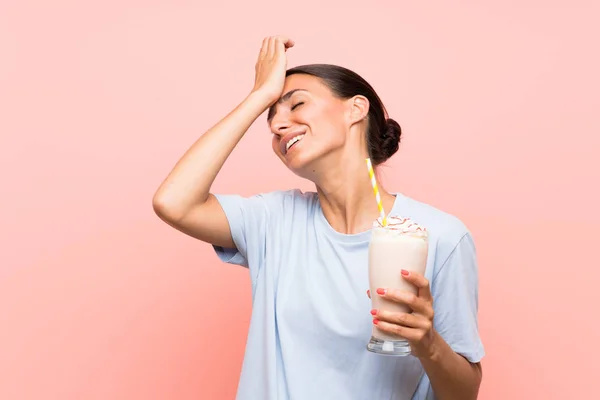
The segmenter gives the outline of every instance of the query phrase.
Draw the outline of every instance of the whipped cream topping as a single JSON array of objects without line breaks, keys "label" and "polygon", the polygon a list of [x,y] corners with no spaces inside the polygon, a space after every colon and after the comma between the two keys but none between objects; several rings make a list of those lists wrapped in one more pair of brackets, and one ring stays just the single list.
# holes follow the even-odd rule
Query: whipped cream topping
[{"label": "whipped cream topping", "polygon": [[[405,217],[395,216],[387,216],[387,224],[386,228],[392,231],[402,234],[408,234],[420,237],[427,237],[428,233],[426,228],[421,226],[414,221],[409,218]],[[378,219],[373,222],[373,227],[380,228],[384,227],[383,222],[380,216]]]}]

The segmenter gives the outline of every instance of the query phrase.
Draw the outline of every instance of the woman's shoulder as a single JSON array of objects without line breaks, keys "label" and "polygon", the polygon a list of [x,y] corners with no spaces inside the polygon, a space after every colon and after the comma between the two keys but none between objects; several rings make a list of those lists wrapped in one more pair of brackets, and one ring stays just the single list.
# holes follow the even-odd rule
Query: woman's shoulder
[{"label": "woman's shoulder", "polygon": [[395,193],[397,198],[392,212],[402,217],[406,217],[410,218],[443,240],[456,243],[461,240],[464,236],[471,233],[465,223],[457,216],[441,209],[427,202],[413,198],[401,193]]},{"label": "woman's shoulder", "polygon": [[254,197],[265,203],[265,204],[270,211],[275,212],[279,211],[284,212],[301,209],[313,210],[318,203],[318,196],[316,192],[308,191],[303,191],[299,189],[287,189],[283,190],[277,190],[259,193]]},{"label": "woman's shoulder", "polygon": [[315,200],[317,196],[317,193],[310,191],[303,191],[299,189],[294,188],[292,189],[285,189],[262,192],[257,195],[268,201],[288,201],[311,202]]}]

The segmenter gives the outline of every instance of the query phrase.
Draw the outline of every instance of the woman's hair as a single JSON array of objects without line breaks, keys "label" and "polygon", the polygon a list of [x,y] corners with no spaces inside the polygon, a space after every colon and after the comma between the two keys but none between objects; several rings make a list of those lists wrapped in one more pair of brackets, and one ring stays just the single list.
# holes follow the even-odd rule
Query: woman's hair
[{"label": "woman's hair", "polygon": [[401,127],[396,121],[388,117],[387,112],[380,98],[370,84],[358,74],[343,67],[327,64],[312,64],[299,66],[287,70],[286,76],[297,74],[306,74],[320,78],[336,97],[343,99],[347,99],[360,94],[369,100],[367,146],[372,163],[376,165],[383,163],[398,151],[401,134]]}]

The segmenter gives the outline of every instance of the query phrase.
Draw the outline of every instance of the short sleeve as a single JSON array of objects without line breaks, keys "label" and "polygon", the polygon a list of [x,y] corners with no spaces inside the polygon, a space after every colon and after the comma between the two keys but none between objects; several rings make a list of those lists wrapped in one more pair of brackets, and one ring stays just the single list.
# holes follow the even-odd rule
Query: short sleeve
[{"label": "short sleeve", "polygon": [[460,354],[473,363],[479,362],[484,357],[484,350],[478,330],[478,269],[475,245],[470,233],[466,233],[450,254],[431,283],[434,309],[434,326],[437,331],[456,353]]},{"label": "short sleeve", "polygon": [[227,218],[235,248],[227,248],[216,246],[213,247],[220,260],[227,263],[248,267],[255,265],[260,265],[261,258],[264,257],[265,241],[268,223],[269,210],[268,201],[268,195],[261,194],[250,197],[244,197],[237,195],[215,195]]}]

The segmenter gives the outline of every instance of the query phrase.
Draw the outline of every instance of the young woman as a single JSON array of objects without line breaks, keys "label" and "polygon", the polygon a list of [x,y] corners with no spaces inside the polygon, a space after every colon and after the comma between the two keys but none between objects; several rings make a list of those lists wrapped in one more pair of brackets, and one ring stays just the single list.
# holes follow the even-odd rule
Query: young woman
[{"label": "young woman", "polygon": [[[397,192],[381,191],[384,209],[394,215],[409,217],[428,229],[430,245],[425,276],[403,272],[400,264],[397,272],[418,288],[417,296],[392,288],[382,288],[376,293],[364,293],[368,287],[367,256],[371,225],[379,216],[364,158],[370,157],[376,167],[397,152],[401,133],[400,125],[388,117],[380,99],[368,83],[352,71],[333,65],[307,65],[286,70],[286,51],[295,44],[291,39],[279,36],[264,38],[256,66],[254,90],[229,114],[199,138],[182,157],[154,195],[153,203],[157,216],[173,227],[213,246],[222,261],[248,267],[252,284],[253,310],[237,400],[297,399],[301,400],[336,399],[376,400],[381,399],[476,399],[482,375],[480,361],[484,353],[477,326],[478,276],[474,244],[470,232],[457,218]],[[210,187],[226,160],[252,123],[267,110],[273,150],[287,168],[315,184],[316,192],[279,191],[248,197],[211,194]],[[382,356],[365,350],[374,323],[382,330],[408,339],[413,355],[405,357]],[[382,296],[393,301],[408,304],[414,313],[395,313],[371,310],[369,296]]]}]

